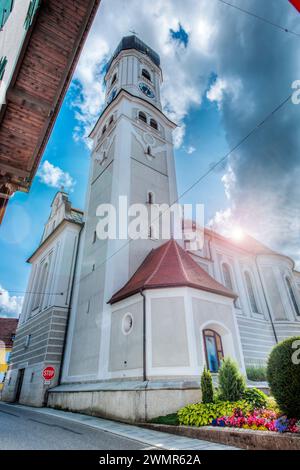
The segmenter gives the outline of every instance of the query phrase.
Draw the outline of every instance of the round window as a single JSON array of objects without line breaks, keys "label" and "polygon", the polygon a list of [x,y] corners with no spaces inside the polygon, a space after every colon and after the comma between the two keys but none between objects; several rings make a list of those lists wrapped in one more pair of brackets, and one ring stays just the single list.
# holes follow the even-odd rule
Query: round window
[{"label": "round window", "polygon": [[133,325],[133,318],[131,314],[127,312],[123,318],[122,323],[122,330],[125,335],[127,335],[131,332]]}]

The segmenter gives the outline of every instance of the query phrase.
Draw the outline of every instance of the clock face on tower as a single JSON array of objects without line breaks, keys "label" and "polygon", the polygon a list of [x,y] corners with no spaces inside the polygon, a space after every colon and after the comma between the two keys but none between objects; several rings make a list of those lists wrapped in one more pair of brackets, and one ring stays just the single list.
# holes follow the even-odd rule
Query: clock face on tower
[{"label": "clock face on tower", "polygon": [[147,97],[152,99],[155,98],[155,94],[154,93],[151,89],[146,83],[142,82],[138,84],[140,89]]}]

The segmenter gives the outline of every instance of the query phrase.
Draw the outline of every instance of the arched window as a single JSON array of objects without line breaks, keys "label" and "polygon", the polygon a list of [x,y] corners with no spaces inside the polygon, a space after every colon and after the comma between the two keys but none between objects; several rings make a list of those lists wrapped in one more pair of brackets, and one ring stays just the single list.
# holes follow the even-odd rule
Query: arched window
[{"label": "arched window", "polygon": [[158,126],[157,122],[153,119],[151,119],[150,122],[150,126],[155,129],[158,130]]},{"label": "arched window", "polygon": [[142,76],[148,80],[151,81],[151,76],[147,69],[144,68],[142,71]]},{"label": "arched window", "polygon": [[149,191],[151,192],[148,192],[148,199],[147,197],[148,204],[153,204],[154,202],[154,196],[153,192]]},{"label": "arched window", "polygon": [[105,124],[102,130],[102,135],[104,135],[104,133],[105,133],[107,128]]},{"label": "arched window", "polygon": [[139,120],[143,121],[143,122],[147,123],[147,118],[145,113],[141,112],[139,112],[138,116]]},{"label": "arched window", "polygon": [[209,329],[205,329],[203,332],[204,343],[207,365],[209,370],[214,373],[218,372],[221,362],[224,356],[222,342],[221,338],[219,334],[213,330]]},{"label": "arched window", "polygon": [[111,82],[111,86],[115,83],[117,78],[117,74],[115,73],[112,78]]},{"label": "arched window", "polygon": [[48,271],[48,263],[44,262],[40,267],[38,275],[39,276],[35,291],[34,292],[34,299],[33,306],[32,310],[36,310],[37,308],[41,309],[44,297],[45,289],[47,283]]},{"label": "arched window", "polygon": [[290,278],[287,275],[286,280],[286,282],[291,300],[292,302],[297,316],[300,316],[300,312],[298,304],[293,288]]},{"label": "arched window", "polygon": [[222,266],[223,277],[225,286],[230,290],[233,291],[233,285],[231,273],[231,270],[228,264],[227,263],[223,263]]},{"label": "arched window", "polygon": [[254,291],[253,285],[250,273],[247,270],[244,275],[245,275],[245,278],[247,290],[250,302],[252,312],[255,313],[259,313],[259,312]]}]

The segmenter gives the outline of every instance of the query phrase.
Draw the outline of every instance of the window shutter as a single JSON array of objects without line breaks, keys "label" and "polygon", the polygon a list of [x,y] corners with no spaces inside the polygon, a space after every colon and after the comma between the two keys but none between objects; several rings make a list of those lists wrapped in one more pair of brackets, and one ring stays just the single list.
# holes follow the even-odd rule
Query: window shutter
[{"label": "window shutter", "polygon": [[40,0],[31,0],[28,9],[27,14],[25,19],[24,26],[25,30],[28,30],[32,24],[33,22],[34,17],[40,5]]},{"label": "window shutter", "polygon": [[6,22],[13,8],[14,1],[12,0],[1,0],[0,13],[0,25],[1,29],[2,29]]},{"label": "window shutter", "polygon": [[6,56],[5,56],[0,59],[0,80],[2,80],[4,75],[6,66],[8,61]]}]

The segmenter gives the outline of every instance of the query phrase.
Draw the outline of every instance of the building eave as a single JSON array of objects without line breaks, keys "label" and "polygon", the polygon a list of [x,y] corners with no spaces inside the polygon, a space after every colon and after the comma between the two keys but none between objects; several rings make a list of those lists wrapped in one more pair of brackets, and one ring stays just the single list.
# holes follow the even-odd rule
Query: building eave
[{"label": "building eave", "polygon": [[[218,240],[222,243],[230,247],[236,251],[238,251],[252,255],[256,255],[258,257],[269,256],[280,257],[285,259],[292,263],[293,269],[294,271],[295,265],[295,261],[290,257],[286,255],[273,250],[267,247],[265,248],[270,251],[262,252],[258,253],[244,246],[240,246],[228,238],[212,230],[205,227],[204,232],[206,236],[212,239]],[[252,237],[256,242],[260,243],[260,242]]]},{"label": "building eave", "polygon": [[[6,104],[2,106],[0,113],[0,173],[1,177],[0,188],[5,186],[8,190],[5,198],[0,197],[0,224],[3,218],[8,199],[16,190],[28,192],[36,172],[60,109],[82,49],[101,0],[72,1],[61,0],[59,4],[54,0],[42,1],[34,22],[27,32],[13,75],[7,90]],[[14,139],[10,138],[10,134],[14,134]]]},{"label": "building eave", "polygon": [[133,94],[126,90],[122,88],[121,88],[116,96],[113,101],[106,106],[102,111],[95,124],[92,130],[88,136],[89,138],[93,138],[96,130],[100,121],[104,116],[109,114],[110,110],[111,107],[117,103],[120,99],[123,93],[138,101],[141,101],[145,104],[150,106],[156,112],[169,124],[170,124],[173,129],[177,129],[178,125],[172,121],[158,108],[152,103],[147,100]]},{"label": "building eave", "polygon": [[147,286],[141,289],[137,289],[129,294],[124,295],[119,297],[115,299],[111,298],[107,303],[112,305],[131,297],[137,294],[142,291],[144,292],[149,291],[164,289],[188,288],[194,289],[198,291],[208,292],[209,293],[229,298],[233,300],[237,299],[239,297],[233,293],[224,293],[214,289],[204,288],[205,287],[200,288],[196,285],[187,283],[182,283],[169,285],[166,284],[162,285],[151,286]]},{"label": "building eave", "polygon": [[63,229],[64,225],[69,225],[67,224],[76,225],[81,228],[80,229],[79,231],[81,231],[82,227],[83,227],[84,223],[80,223],[76,221],[65,218],[55,227],[55,228],[43,241],[38,247],[30,256],[27,260],[26,263],[31,263],[35,257],[40,253],[47,244],[51,243],[51,241],[55,239],[55,237],[61,229]]}]

